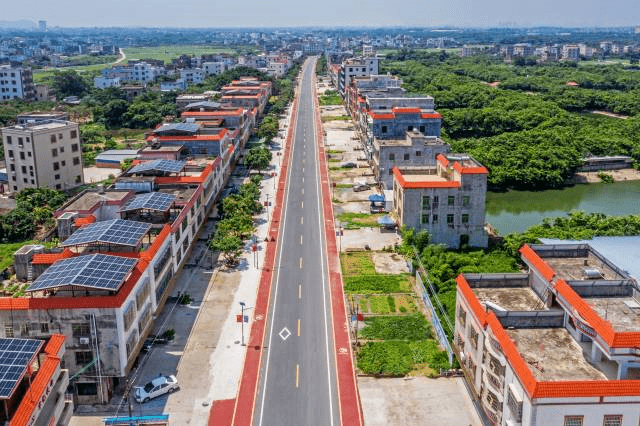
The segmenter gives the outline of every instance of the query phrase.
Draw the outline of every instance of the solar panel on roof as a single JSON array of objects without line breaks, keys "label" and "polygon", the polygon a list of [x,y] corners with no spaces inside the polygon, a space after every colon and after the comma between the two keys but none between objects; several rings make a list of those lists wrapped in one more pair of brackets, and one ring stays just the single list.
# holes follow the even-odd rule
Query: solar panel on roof
[{"label": "solar panel on roof", "polygon": [[51,266],[28,287],[26,291],[34,291],[54,288],[71,285],[108,290],[117,290],[136,264],[137,259],[118,256],[99,254],[92,254],[58,261]]},{"label": "solar panel on roof", "polygon": [[30,339],[0,338],[0,399],[6,399],[10,398],[16,386],[24,374],[27,366],[40,350],[44,342],[40,340]]},{"label": "solar panel on roof", "polygon": [[124,206],[120,211],[128,211],[140,209],[146,209],[160,211],[167,211],[175,199],[175,195],[159,192],[152,192],[138,195]]},{"label": "solar panel on roof", "polygon": [[156,171],[172,173],[177,173],[181,172],[186,162],[174,160],[153,160],[144,162],[135,166],[129,170],[129,174],[143,173],[145,172]]},{"label": "solar panel on roof", "polygon": [[141,222],[119,219],[113,219],[113,220],[97,222],[89,225],[76,231],[66,240],[62,244],[63,247],[94,243],[105,243],[132,246],[136,246],[142,237],[149,231],[151,224]]}]

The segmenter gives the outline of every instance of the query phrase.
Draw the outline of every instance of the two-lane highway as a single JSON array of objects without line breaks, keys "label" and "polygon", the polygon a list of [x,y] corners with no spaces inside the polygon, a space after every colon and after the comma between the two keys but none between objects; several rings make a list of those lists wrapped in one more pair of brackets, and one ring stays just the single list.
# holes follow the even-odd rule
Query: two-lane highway
[{"label": "two-lane highway", "polygon": [[260,426],[306,425],[340,425],[337,393],[331,311],[321,199],[315,111],[313,101],[313,74],[315,70],[315,59],[308,59],[303,66],[302,78],[300,82],[297,120],[295,127],[278,247],[265,342],[266,357],[263,353],[253,424]]}]

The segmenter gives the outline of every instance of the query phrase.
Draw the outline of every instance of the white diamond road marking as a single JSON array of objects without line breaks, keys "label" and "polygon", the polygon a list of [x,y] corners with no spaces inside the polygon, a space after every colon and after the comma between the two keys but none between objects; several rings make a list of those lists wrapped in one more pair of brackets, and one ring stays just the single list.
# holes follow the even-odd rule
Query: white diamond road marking
[{"label": "white diamond road marking", "polygon": [[286,341],[289,336],[290,338],[291,332],[287,329],[289,328],[284,327],[279,333],[279,335],[283,341]]}]

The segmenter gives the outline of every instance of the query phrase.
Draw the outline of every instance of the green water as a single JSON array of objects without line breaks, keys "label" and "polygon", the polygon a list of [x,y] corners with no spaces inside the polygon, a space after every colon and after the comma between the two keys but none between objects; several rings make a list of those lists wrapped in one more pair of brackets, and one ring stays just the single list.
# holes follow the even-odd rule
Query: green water
[{"label": "green water", "polygon": [[617,215],[640,214],[640,181],[628,181],[609,184],[583,184],[559,190],[549,190],[536,192],[526,191],[510,191],[503,193],[487,193],[486,214],[486,221],[495,227],[503,235],[513,232],[521,232],[532,226],[541,222],[544,217],[556,217],[565,215],[572,210],[580,210],[590,213],[598,212],[610,215]]}]

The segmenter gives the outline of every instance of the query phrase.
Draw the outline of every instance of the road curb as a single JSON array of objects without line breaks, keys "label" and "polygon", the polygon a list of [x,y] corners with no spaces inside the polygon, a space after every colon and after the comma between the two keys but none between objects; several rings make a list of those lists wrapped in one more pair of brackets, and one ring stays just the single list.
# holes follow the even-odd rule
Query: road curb
[{"label": "road curb", "polygon": [[346,309],[339,255],[337,248],[331,192],[327,161],[324,148],[324,136],[317,93],[316,77],[314,72],[313,81],[314,105],[316,116],[317,136],[322,196],[322,202],[329,273],[333,330],[338,390],[338,401],[340,408],[341,424],[345,426],[363,426],[363,415],[353,361],[353,356]]}]

